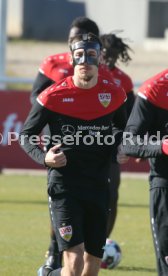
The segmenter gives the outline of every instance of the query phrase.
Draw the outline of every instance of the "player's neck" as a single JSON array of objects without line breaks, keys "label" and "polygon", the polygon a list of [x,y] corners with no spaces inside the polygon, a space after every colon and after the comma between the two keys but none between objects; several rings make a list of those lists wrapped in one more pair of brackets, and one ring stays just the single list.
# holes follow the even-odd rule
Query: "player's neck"
[{"label": "player's neck", "polygon": [[73,80],[74,85],[79,88],[86,89],[90,89],[95,86],[96,86],[96,85],[98,81],[98,76],[94,76],[89,80],[85,80],[87,79],[80,78],[74,75],[72,78]]}]

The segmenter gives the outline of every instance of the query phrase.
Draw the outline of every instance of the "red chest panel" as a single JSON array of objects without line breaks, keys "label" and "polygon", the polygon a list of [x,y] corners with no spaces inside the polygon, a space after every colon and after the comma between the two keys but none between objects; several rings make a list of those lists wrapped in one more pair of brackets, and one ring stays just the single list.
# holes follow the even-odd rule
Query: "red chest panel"
[{"label": "red chest panel", "polygon": [[145,82],[139,89],[138,94],[142,97],[149,100],[154,105],[164,109],[168,110],[168,69],[167,69],[162,72],[156,75]]},{"label": "red chest panel", "polygon": [[70,76],[57,85],[55,84],[50,87],[41,93],[38,98],[39,103],[43,105],[48,109],[55,112],[73,117],[82,119],[89,120],[95,119],[110,113],[116,110],[119,106],[123,104],[126,99],[126,95],[122,88],[120,88],[104,79],[99,78],[99,80],[96,86],[90,89],[82,89],[75,87]]}]

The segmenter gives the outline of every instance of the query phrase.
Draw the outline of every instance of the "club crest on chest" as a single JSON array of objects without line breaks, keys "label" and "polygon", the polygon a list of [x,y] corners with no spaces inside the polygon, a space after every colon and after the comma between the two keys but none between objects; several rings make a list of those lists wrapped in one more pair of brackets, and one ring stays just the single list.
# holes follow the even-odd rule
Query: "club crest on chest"
[{"label": "club crest on chest", "polygon": [[104,92],[98,94],[98,98],[100,102],[105,108],[108,107],[111,101],[111,93],[104,93],[106,92],[102,93]]}]

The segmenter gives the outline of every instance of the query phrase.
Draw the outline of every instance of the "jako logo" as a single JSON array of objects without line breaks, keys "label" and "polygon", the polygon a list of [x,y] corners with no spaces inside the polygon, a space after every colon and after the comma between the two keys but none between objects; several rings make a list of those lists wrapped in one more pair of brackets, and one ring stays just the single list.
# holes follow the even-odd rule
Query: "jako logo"
[{"label": "jako logo", "polygon": [[74,98],[63,98],[63,102],[74,102]]}]

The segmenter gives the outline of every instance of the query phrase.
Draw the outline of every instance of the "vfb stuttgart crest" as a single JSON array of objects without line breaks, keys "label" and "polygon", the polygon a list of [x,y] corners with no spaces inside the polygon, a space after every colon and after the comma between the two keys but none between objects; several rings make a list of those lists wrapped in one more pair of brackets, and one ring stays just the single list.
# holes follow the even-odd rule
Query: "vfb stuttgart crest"
[{"label": "vfb stuttgart crest", "polygon": [[59,228],[59,232],[61,236],[65,241],[69,242],[72,237],[72,229],[71,225],[70,225],[63,227]]},{"label": "vfb stuttgart crest", "polygon": [[105,108],[108,107],[109,103],[110,105],[111,99],[111,93],[99,93],[98,96],[100,102]]}]

